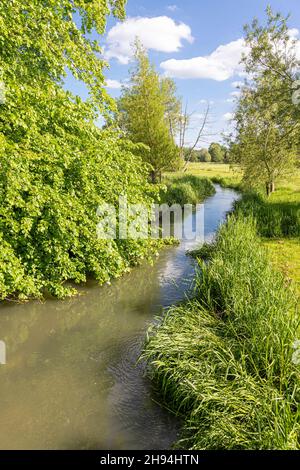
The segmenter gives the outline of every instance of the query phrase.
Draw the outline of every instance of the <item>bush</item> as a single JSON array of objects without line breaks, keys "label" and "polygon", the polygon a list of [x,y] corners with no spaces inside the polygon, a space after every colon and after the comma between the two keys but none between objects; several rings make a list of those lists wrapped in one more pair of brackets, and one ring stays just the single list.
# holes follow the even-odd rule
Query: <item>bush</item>
[{"label": "bush", "polygon": [[184,420],[184,433],[176,446],[193,449],[300,449],[300,427],[298,409],[300,387],[297,344],[293,344],[299,332],[295,296],[286,285],[282,275],[272,269],[256,235],[256,226],[251,218],[245,221],[240,217],[231,217],[219,232],[211,261],[208,265],[200,262],[201,271],[197,279],[196,298],[170,310],[160,324],[150,331],[144,355],[149,364],[149,374],[161,390],[164,403]]},{"label": "bush", "polygon": [[204,178],[191,175],[187,175],[182,177],[173,179],[168,181],[166,185],[167,189],[166,192],[161,191],[161,202],[169,205],[178,204],[182,206],[186,204],[194,204],[201,203],[205,199],[210,196],[212,196],[215,192],[214,186],[208,178]]}]

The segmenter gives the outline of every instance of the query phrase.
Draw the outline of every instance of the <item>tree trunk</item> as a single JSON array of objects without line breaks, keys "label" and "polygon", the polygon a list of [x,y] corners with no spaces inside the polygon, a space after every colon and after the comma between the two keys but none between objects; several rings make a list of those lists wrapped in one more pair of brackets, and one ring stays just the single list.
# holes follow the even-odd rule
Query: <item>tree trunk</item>
[{"label": "tree trunk", "polygon": [[151,181],[154,185],[157,181],[157,175],[155,171],[151,171],[151,175],[150,173],[151,179]]},{"label": "tree trunk", "polygon": [[266,191],[268,198],[274,191],[275,193],[275,183],[274,181],[270,181],[266,183]]}]

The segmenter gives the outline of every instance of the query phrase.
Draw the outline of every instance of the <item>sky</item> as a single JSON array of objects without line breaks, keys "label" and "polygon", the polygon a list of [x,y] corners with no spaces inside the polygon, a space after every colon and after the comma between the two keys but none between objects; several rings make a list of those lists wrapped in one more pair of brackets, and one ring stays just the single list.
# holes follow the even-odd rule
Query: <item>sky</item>
[{"label": "sky", "polygon": [[[213,141],[222,141],[222,135],[230,131],[236,98],[239,92],[239,87],[244,78],[242,69],[239,63],[243,52],[247,52],[243,39],[243,26],[252,21],[255,16],[263,22],[267,5],[271,5],[274,11],[286,15],[290,14],[289,26],[292,37],[299,39],[299,58],[300,54],[300,0],[146,0],[127,0],[127,18],[123,23],[112,18],[108,18],[107,33],[102,38],[93,33],[93,38],[98,40],[104,51],[104,55],[110,66],[105,72],[108,92],[116,98],[120,95],[122,83],[126,83],[132,63],[131,44],[137,36],[147,49],[151,60],[155,65],[160,75],[172,77],[176,83],[179,95],[187,106],[190,113],[193,113],[187,138],[187,145],[193,144],[202,121],[204,112],[208,102],[210,106],[209,124],[199,147],[206,147]],[[84,99],[87,95],[84,86],[68,75],[66,87]]]}]

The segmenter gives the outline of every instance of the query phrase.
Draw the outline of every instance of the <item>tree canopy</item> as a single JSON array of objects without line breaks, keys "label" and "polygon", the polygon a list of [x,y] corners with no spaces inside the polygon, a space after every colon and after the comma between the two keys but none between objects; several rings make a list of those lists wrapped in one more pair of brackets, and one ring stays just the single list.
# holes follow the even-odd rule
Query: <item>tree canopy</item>
[{"label": "tree canopy", "polygon": [[[5,87],[5,96],[0,105],[0,299],[15,295],[23,298],[40,295],[46,290],[61,297],[70,291],[63,286],[65,280],[84,281],[89,273],[102,283],[122,274],[140,259],[149,255],[156,245],[152,240],[100,240],[97,236],[97,207],[103,203],[118,205],[118,195],[126,192],[129,203],[142,203],[150,207],[155,190],[147,181],[149,168],[137,155],[137,147],[111,130],[101,130],[94,124],[100,113],[108,117],[116,108],[104,87],[104,71],[105,63],[99,54],[101,50],[98,43],[89,39],[89,34],[94,28],[101,34],[105,29],[107,15],[111,13],[123,19],[125,0],[98,1],[72,0],[3,0],[0,4],[0,79]],[[89,100],[84,101],[63,88],[63,79],[68,71],[85,83],[90,92]]]}]

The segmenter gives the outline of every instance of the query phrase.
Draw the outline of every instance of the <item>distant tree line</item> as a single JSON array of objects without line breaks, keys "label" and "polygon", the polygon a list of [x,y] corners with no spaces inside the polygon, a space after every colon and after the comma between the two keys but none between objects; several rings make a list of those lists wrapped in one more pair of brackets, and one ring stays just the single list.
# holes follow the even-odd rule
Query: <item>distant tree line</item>
[{"label": "distant tree line", "polygon": [[212,143],[208,149],[204,148],[200,149],[195,149],[191,151],[189,148],[185,148],[184,156],[187,161],[188,158],[190,162],[203,162],[226,163],[230,163],[229,149],[225,146],[218,143]]}]

